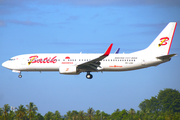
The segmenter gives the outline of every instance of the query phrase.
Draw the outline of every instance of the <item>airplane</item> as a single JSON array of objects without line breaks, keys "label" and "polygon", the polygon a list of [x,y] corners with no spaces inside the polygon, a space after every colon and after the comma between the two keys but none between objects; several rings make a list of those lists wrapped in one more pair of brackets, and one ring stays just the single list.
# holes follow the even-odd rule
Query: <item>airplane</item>
[{"label": "airplane", "polygon": [[2,62],[2,66],[9,69],[13,72],[15,72],[19,73],[18,77],[20,78],[22,77],[21,72],[28,71],[59,71],[60,74],[71,75],[78,75],[83,72],[87,72],[86,77],[88,79],[92,79],[93,75],[92,76],[91,72],[115,71],[126,71],[139,69],[146,68],[152,66],[156,66],[162,63],[163,63],[167,62],[171,60],[171,57],[175,56],[177,54],[169,54],[170,49],[173,38],[177,24],[177,22],[170,22],[155,39],[147,48],[139,51],[127,54],[110,54],[113,44],[111,44],[105,52],[101,54],[93,54],[77,53],[65,54],[67,53],[62,54],[58,53],[48,54],[45,53],[41,54],[25,54],[16,56],[11,58],[3,63]]}]

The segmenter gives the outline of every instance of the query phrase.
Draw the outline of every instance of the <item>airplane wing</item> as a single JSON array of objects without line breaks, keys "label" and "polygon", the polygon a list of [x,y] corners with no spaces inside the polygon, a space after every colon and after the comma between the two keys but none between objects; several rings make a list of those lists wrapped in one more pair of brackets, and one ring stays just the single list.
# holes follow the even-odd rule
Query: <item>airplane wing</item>
[{"label": "airplane wing", "polygon": [[102,60],[109,55],[113,44],[110,44],[110,45],[104,54],[100,56],[97,58],[91,60],[77,65],[77,69],[83,69],[83,71],[98,71],[97,67],[101,67],[100,64],[99,60],[100,62]]},{"label": "airplane wing", "polygon": [[172,57],[178,54],[168,54],[170,55],[166,55],[157,57],[155,58],[162,59],[167,59]]}]

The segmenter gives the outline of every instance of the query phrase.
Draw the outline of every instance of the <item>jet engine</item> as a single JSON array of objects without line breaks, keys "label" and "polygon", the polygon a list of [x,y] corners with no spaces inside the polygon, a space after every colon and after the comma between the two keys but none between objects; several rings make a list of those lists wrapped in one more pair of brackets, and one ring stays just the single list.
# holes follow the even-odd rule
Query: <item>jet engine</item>
[{"label": "jet engine", "polygon": [[78,74],[76,66],[67,66],[63,65],[65,66],[60,66],[59,69],[59,73],[62,74],[67,74],[78,75],[79,73]]}]

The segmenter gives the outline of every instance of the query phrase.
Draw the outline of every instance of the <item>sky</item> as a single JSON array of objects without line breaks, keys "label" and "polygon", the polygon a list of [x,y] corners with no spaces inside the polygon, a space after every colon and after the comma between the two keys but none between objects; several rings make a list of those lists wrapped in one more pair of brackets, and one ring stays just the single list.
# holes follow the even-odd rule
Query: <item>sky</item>
[{"label": "sky", "polygon": [[57,110],[63,115],[68,111],[74,110],[87,112],[87,108],[91,107],[95,110],[102,110],[109,114],[113,113],[117,109],[123,110],[124,109],[129,110],[132,108],[139,111],[138,105],[143,101],[157,95],[159,91],[169,88],[180,90],[180,41],[180,0],[135,0],[75,0],[25,0],[0,0],[0,62],[1,64],[10,58],[17,55],[32,53],[104,53],[110,44],[113,43],[111,54],[115,52],[117,48],[120,48],[120,53],[131,53],[146,48],[169,22],[177,22],[176,30],[171,47],[170,54],[177,53],[178,55],[172,58],[170,62],[164,63],[156,67],[151,67],[139,70],[120,72],[113,72],[93,73],[93,79],[89,80],[85,78],[86,72],[79,75],[62,75],[58,72],[22,72],[23,77],[19,79],[18,74],[0,66],[0,108],[9,103],[10,106],[17,107],[21,104],[26,105],[32,102],[38,107],[38,112],[43,115],[49,111],[54,112]]}]

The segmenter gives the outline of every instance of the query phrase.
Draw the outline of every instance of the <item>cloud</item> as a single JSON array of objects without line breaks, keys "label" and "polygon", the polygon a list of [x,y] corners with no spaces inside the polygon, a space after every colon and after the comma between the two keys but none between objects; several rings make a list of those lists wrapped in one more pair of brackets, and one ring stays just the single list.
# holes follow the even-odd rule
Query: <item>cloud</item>
[{"label": "cloud", "polygon": [[149,24],[145,23],[139,23],[135,24],[129,24],[129,26],[134,27],[153,27],[157,29],[158,28],[164,27],[169,23],[147,23]]},{"label": "cloud", "polygon": [[105,45],[109,45],[109,43],[98,43],[86,42],[88,43],[83,42],[79,43],[77,42],[48,42],[47,44],[59,45],[58,46],[60,45],[65,46],[83,46],[81,45],[86,46],[96,46]]},{"label": "cloud", "polygon": [[39,7],[35,7],[33,6],[48,5],[66,5],[83,6],[95,7],[112,6],[121,6],[119,7],[126,6],[131,6],[129,7],[135,6],[152,5],[157,5],[158,7],[177,6],[179,7],[180,5],[180,0],[0,0],[0,7],[1,7],[0,11],[0,15],[4,15],[18,13],[24,13],[26,14],[30,12],[35,12],[39,11],[40,13]]},{"label": "cloud", "polygon": [[180,1],[178,0],[170,0],[172,1],[168,0],[50,0],[52,1],[46,0],[39,0],[39,4],[40,3],[48,4],[46,3],[53,4],[60,4],[67,3],[75,5],[79,5],[96,6],[112,6],[110,5],[117,6],[125,6],[123,5],[127,6],[142,5],[159,5],[176,6],[180,6]]},{"label": "cloud", "polygon": [[69,21],[73,21],[78,19],[80,17],[78,16],[71,16],[65,20]]},{"label": "cloud", "polygon": [[36,22],[28,21],[30,20],[25,21],[13,20],[8,20],[9,23],[20,24],[21,25],[34,26],[44,26],[44,24]]},{"label": "cloud", "polygon": [[30,0],[32,1],[26,0],[0,0],[0,6],[17,7],[25,6],[26,3],[26,5],[31,4],[49,4],[47,5],[52,4],[50,5],[68,4],[84,6],[128,6],[145,5],[154,5],[165,6],[163,5],[170,6],[180,6],[180,0]]},{"label": "cloud", "polygon": [[0,27],[2,27],[6,26],[6,23],[2,20],[0,20]]},{"label": "cloud", "polygon": [[92,19],[96,18],[100,16],[100,14],[96,14],[90,18]]},{"label": "cloud", "polygon": [[33,7],[30,5],[35,4],[36,4],[38,3],[34,1],[33,3],[33,0],[32,1],[24,0],[0,0],[0,9],[1,7],[0,11],[0,15],[4,15],[18,13],[23,13],[23,12],[27,14],[27,12],[31,12],[34,11],[32,12],[36,11],[37,13],[38,8]]},{"label": "cloud", "polygon": [[36,22],[33,22],[29,20],[25,21],[15,20],[0,20],[0,27],[8,26],[7,25],[8,23],[19,24],[20,25],[33,26],[46,26],[44,24]]}]

